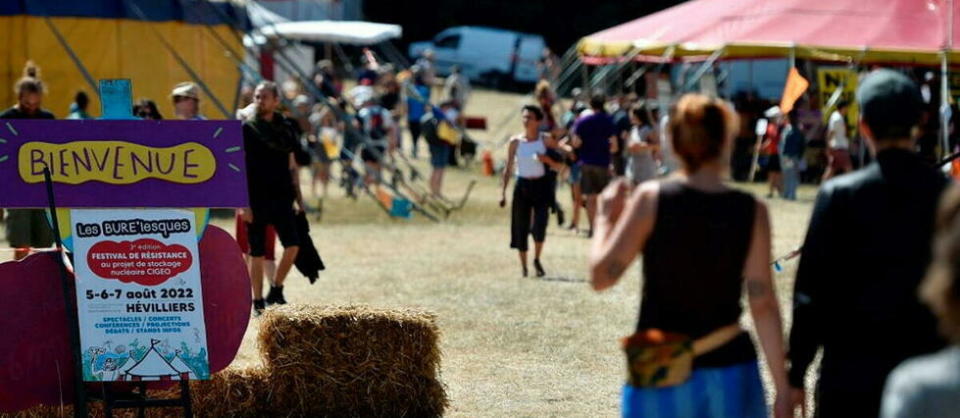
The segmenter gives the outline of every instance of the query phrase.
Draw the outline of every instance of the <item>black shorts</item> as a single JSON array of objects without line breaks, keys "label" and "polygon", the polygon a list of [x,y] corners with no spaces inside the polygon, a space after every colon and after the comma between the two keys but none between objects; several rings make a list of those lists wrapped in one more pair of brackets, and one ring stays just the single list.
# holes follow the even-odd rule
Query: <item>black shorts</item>
[{"label": "black shorts", "polygon": [[283,199],[273,199],[252,207],[254,223],[247,223],[247,231],[251,257],[263,257],[266,252],[266,225],[272,225],[284,248],[299,245],[299,237],[296,230],[295,213],[289,200]]},{"label": "black shorts", "polygon": [[781,172],[782,170],[780,159],[780,156],[777,154],[773,154],[768,157],[766,168],[767,172]]},{"label": "black shorts", "polygon": [[581,181],[582,193],[585,195],[593,195],[601,193],[610,181],[611,179],[610,169],[608,167],[595,165],[582,164]]},{"label": "black shorts", "polygon": [[361,158],[364,162],[369,163],[378,163],[385,157],[386,153],[386,147],[378,146],[365,146],[361,152]]}]

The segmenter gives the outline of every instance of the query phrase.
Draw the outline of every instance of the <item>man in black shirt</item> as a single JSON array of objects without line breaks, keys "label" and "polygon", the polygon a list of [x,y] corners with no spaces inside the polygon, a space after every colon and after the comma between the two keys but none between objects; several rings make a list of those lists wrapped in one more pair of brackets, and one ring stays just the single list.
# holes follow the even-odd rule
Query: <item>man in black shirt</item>
[{"label": "man in black shirt", "polygon": [[[297,167],[294,156],[297,139],[291,130],[291,126],[277,110],[280,102],[278,89],[275,83],[267,81],[259,84],[254,93],[254,101],[257,111],[256,116],[244,123],[243,129],[250,207],[243,210],[240,215],[247,224],[251,261],[250,272],[254,296],[254,308],[259,314],[267,304],[286,304],[283,294],[283,283],[293,264],[299,249],[299,239],[295,226],[295,214],[293,206],[296,202],[298,211],[304,210],[297,174]],[[262,298],[263,265],[265,252],[265,230],[267,225],[273,226],[284,248],[282,257],[277,267],[276,275],[266,300]]]},{"label": "man in black shirt", "polygon": [[[11,209],[5,214],[3,209],[0,209],[0,221],[6,219],[6,228],[8,244],[15,249],[14,259],[19,260],[29,255],[30,247],[39,248],[51,246],[54,240],[53,232],[47,221],[44,209]],[[16,84],[14,88],[18,96],[18,103],[0,114],[0,119],[55,119],[54,114],[41,108],[44,89],[43,83],[37,78],[37,69],[29,62],[22,77]]]},{"label": "man in black shirt", "polygon": [[795,282],[793,324],[790,335],[790,378],[795,405],[802,405],[805,374],[818,349],[824,349],[817,387],[817,417],[878,417],[884,381],[891,370],[906,358],[938,350],[946,343],[938,337],[935,318],[918,299],[917,290],[931,258],[931,241],[937,204],[947,180],[914,152],[915,142],[911,131],[920,122],[922,99],[916,85],[900,73],[888,70],[879,70],[870,74],[860,86],[857,95],[861,111],[860,129],[876,156],[876,161],[859,171],[834,178],[823,185],[816,201]]}]

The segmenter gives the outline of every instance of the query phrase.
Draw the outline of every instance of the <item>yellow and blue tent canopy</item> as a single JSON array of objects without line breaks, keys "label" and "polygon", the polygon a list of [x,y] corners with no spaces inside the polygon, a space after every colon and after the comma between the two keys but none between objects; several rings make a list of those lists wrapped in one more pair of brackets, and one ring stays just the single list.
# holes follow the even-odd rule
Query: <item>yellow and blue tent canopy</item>
[{"label": "yellow and blue tent canopy", "polygon": [[[93,80],[112,78],[132,79],[134,99],[149,98],[156,101],[164,117],[172,117],[171,89],[176,83],[193,80],[188,71],[163,45],[167,41],[219,101],[231,109],[236,97],[242,72],[212,31],[233,50],[242,53],[241,32],[249,29],[249,20],[243,7],[227,1],[173,0],[89,0],[74,2],[54,0],[16,0],[0,2],[0,82],[0,107],[11,107],[16,101],[12,87],[21,76],[26,61],[31,60],[37,65],[48,92],[44,99],[44,107],[59,117],[65,117],[76,92],[84,89],[92,99],[88,110],[95,116],[99,115],[99,100],[76,61],[80,62]],[[204,93],[201,97],[201,112],[211,118],[223,118],[211,99]]]}]

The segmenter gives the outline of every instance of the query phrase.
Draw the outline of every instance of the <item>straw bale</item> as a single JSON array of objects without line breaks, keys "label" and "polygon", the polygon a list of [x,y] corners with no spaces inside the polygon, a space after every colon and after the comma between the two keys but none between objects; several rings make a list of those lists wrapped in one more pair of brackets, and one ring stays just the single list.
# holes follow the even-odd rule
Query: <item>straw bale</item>
[{"label": "straw bale", "polygon": [[[193,409],[197,416],[208,417],[254,417],[271,415],[268,409],[271,392],[270,377],[268,371],[262,368],[250,368],[242,369],[228,368],[211,376],[211,381],[191,381],[191,392]],[[179,396],[179,390],[175,390],[175,396]]]},{"label": "straw bale", "polygon": [[[269,373],[263,368],[236,369],[228,368],[211,376],[209,381],[191,381],[191,398],[194,415],[198,417],[259,417],[277,415],[275,411],[268,410],[270,387],[268,383]],[[24,418],[73,417],[73,405],[65,405],[61,411],[60,406],[39,405],[24,411],[12,414],[0,414],[0,418]],[[159,408],[148,410],[147,416],[153,418],[183,417],[182,408]],[[180,396],[179,384],[165,390],[151,391],[149,397],[159,399],[174,399]],[[92,402],[88,407],[91,417],[104,417],[102,403]],[[114,418],[136,417],[136,409],[119,409],[114,411]]]},{"label": "straw bale", "polygon": [[[13,413],[0,413],[0,418],[40,418],[63,417],[73,417],[74,414],[72,405],[57,405],[38,405],[31,408],[21,411]],[[104,414],[102,408],[97,404],[91,404],[88,407],[88,416],[91,418],[103,418]],[[122,415],[117,414],[116,417],[122,417]]]},{"label": "straw bale", "polygon": [[[325,416],[348,417],[440,417],[448,405],[445,389],[438,378],[440,365],[439,334],[434,314],[416,309],[378,309],[361,306],[341,306],[325,307],[302,305],[268,309],[261,319],[261,328],[258,338],[265,368],[229,368],[213,375],[210,380],[190,382],[194,414],[199,417]],[[61,416],[59,407],[39,406],[20,413],[0,416],[23,418]],[[149,411],[149,417],[174,417],[183,413],[177,407]],[[179,386],[150,395],[159,398],[179,397]],[[103,416],[99,405],[91,404],[91,416]],[[133,416],[134,410],[124,410],[115,416]],[[66,405],[63,416],[72,416],[72,406]]]},{"label": "straw bale", "polygon": [[441,354],[438,346],[439,334],[435,314],[417,309],[382,309],[363,306],[331,306],[290,305],[267,310],[262,318],[258,339],[264,364],[271,372],[271,405],[294,416],[441,416],[448,403],[444,388],[438,378]]}]

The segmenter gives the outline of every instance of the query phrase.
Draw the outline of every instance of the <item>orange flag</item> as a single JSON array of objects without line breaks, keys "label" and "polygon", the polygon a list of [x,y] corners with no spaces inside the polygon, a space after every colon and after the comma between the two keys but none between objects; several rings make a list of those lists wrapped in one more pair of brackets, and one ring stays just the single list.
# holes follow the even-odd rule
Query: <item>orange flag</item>
[{"label": "orange flag", "polygon": [[796,68],[791,68],[787,78],[782,96],[782,100],[780,104],[781,111],[785,114],[789,112],[793,109],[795,103],[802,95],[809,86],[809,82],[801,76]]}]

